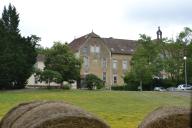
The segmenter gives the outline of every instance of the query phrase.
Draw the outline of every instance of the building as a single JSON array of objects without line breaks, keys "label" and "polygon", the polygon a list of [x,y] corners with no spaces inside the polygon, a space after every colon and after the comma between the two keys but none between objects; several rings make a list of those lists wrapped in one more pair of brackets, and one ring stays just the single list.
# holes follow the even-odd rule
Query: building
[{"label": "building", "polygon": [[69,45],[72,50],[75,54],[77,58],[82,59],[83,62],[81,70],[81,77],[83,78],[88,74],[95,74],[105,82],[106,88],[108,85],[108,87],[112,85],[123,85],[124,83],[123,78],[126,72],[130,70],[130,64],[133,52],[135,51],[136,45],[136,41],[132,40],[119,39],[111,38],[102,38],[96,34],[92,32],[88,34],[73,40]]},{"label": "building", "polygon": [[[44,87],[48,86],[48,83],[44,81],[41,82],[37,80],[39,79],[34,75],[36,74],[32,74],[28,80],[28,84],[27,82],[28,87],[41,87],[46,86]],[[36,64],[35,62],[34,68],[37,69],[44,70],[45,64],[44,65],[45,60],[45,56],[40,54],[39,54],[36,59]],[[53,86],[60,86],[60,84],[53,82],[51,82],[50,85]]]}]

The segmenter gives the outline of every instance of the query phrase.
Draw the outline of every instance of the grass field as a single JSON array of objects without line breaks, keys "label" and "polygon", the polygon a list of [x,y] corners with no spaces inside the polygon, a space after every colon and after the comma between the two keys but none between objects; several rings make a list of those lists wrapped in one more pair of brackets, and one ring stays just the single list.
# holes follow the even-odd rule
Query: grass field
[{"label": "grass field", "polygon": [[2,118],[6,113],[10,109],[14,106],[20,103],[29,101],[38,100],[54,100],[65,101],[78,106],[96,115],[107,122],[113,128],[137,128],[138,125],[149,112],[160,106],[181,106],[190,107],[190,96],[182,96],[176,95],[172,93],[162,92],[132,92],[126,91],[128,92],[120,91],[84,91],[78,90],[74,91],[54,90],[47,90],[40,89],[36,90],[29,90],[7,91],[0,91],[0,118]]}]

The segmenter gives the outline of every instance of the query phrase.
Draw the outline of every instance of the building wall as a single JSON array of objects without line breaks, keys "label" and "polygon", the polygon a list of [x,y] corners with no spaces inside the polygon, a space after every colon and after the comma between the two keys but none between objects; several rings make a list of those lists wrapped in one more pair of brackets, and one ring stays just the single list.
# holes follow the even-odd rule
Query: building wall
[{"label": "building wall", "polygon": [[[107,48],[103,42],[104,41],[100,38],[91,38],[87,39],[87,42],[82,45],[79,52],[80,54],[80,58],[84,61],[84,57],[87,57],[88,59],[88,66],[85,66],[85,62],[84,62],[83,62],[81,70],[81,75],[94,74],[98,76],[99,78],[103,79],[103,72],[106,72],[106,85],[110,85],[110,52]],[[106,61],[106,66],[103,65],[104,58]],[[95,47],[97,47],[99,48],[99,52],[95,49],[98,49]],[[94,50],[94,49],[98,52],[93,52]]]},{"label": "building wall", "polygon": [[[131,55],[119,54],[112,54],[111,65],[114,65],[113,64],[113,60],[116,60],[117,62],[117,69],[114,69],[113,66],[112,67],[112,78],[111,76],[112,81],[112,85],[115,85],[113,78],[115,74],[117,77],[117,85],[123,85],[124,83],[123,76],[124,78],[125,73],[128,71],[130,71],[131,67],[130,63],[131,61],[132,56]],[[127,61],[127,68],[125,69],[123,69],[123,61]]]},{"label": "building wall", "polygon": [[[79,52],[78,52],[81,59],[84,61],[84,57],[87,57],[88,59],[88,66],[85,66],[85,62],[83,62],[82,66],[81,71],[81,75],[86,76],[84,75],[90,74],[94,74],[98,76],[99,78],[103,79],[103,72],[106,72],[106,86],[117,85],[123,85],[124,83],[123,78],[125,73],[130,70],[130,67],[131,55],[119,54],[112,54],[102,41],[103,41],[102,39],[98,38],[89,38],[86,42],[86,43],[82,45]],[[99,53],[95,53],[91,51],[93,46],[96,46],[100,48]],[[123,70],[123,66],[122,65],[123,61],[127,61],[127,69],[125,70]],[[117,62],[117,69],[113,69],[113,60],[116,60]],[[103,68],[103,61],[104,57],[106,60],[106,68]],[[117,77],[117,83],[114,83],[114,75],[118,76]]]},{"label": "building wall", "polygon": [[[33,73],[28,80],[28,84],[27,85],[31,86],[29,85],[36,86],[49,86],[47,85],[49,84],[44,81],[41,82],[37,81],[36,82],[35,76]],[[38,69],[43,70],[45,66],[43,61],[37,61],[34,66],[34,67]],[[53,82],[51,82],[50,85],[53,86],[60,86],[60,84]]]}]

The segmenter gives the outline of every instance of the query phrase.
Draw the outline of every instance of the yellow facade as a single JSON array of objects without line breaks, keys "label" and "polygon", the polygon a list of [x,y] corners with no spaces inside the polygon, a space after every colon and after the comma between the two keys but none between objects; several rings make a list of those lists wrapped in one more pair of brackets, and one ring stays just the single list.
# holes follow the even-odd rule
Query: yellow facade
[{"label": "yellow facade", "polygon": [[[106,75],[105,82],[106,87],[110,87],[112,85],[123,85],[124,83],[123,78],[126,72],[130,70],[130,67],[131,55],[123,54],[119,54],[111,53],[111,52],[105,44],[104,44],[102,39],[100,38],[90,38],[86,40],[86,41],[79,49],[79,51],[75,54],[78,55],[83,62],[81,70],[81,76],[84,76],[88,74],[94,74],[96,75],[103,80],[104,75]],[[113,66],[113,61],[116,60],[117,64],[116,63],[117,66],[115,70]],[[125,69],[123,69],[123,62],[127,62],[127,66],[124,66]],[[114,77],[116,77],[116,81],[114,81]]]}]

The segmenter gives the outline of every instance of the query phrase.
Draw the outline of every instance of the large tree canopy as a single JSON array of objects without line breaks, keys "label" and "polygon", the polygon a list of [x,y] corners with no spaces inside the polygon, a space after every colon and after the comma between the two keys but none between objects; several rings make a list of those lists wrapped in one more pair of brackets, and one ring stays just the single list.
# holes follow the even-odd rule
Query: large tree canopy
[{"label": "large tree canopy", "polygon": [[152,41],[150,37],[145,35],[140,35],[140,39],[138,41],[137,48],[132,58],[132,68],[130,73],[128,73],[124,80],[127,84],[130,81],[135,81],[139,83],[140,83],[141,90],[142,88],[143,83],[145,83],[146,84],[151,82],[153,76],[157,76],[159,75],[159,71],[162,70],[161,58],[159,56],[159,46],[157,42]]},{"label": "large tree canopy", "polygon": [[35,64],[37,55],[35,50],[36,42],[33,42],[33,37],[29,37],[25,38],[20,35],[18,26],[19,24],[19,15],[17,12],[15,7],[10,4],[7,9],[5,6],[2,14],[2,18],[0,20],[0,88],[22,88],[26,85],[27,81],[27,80],[31,74],[33,69],[33,65]]},{"label": "large tree canopy", "polygon": [[62,76],[62,84],[64,80],[65,81],[71,82],[71,81],[79,79],[80,75],[80,72],[81,64],[79,60],[75,58],[74,54],[71,52],[67,44],[63,44],[59,42],[55,42],[53,46],[49,49],[47,49],[46,54],[45,69],[51,70],[59,72]]},{"label": "large tree canopy", "polygon": [[145,35],[141,35],[139,40],[138,41],[137,49],[133,55],[132,60],[132,67],[131,72],[128,72],[124,79],[126,83],[133,82],[131,81],[136,81],[138,84],[139,82],[142,87],[142,83],[147,83],[151,84],[151,80],[155,77],[160,78],[168,78],[165,80],[167,80],[171,81],[173,85],[179,84],[180,83],[184,83],[184,76],[185,70],[184,72],[185,67],[184,62],[184,56],[188,57],[186,61],[187,65],[187,73],[188,83],[192,83],[192,31],[191,29],[186,27],[176,38],[176,40],[170,40],[166,39],[158,40],[151,40],[151,38]]}]

